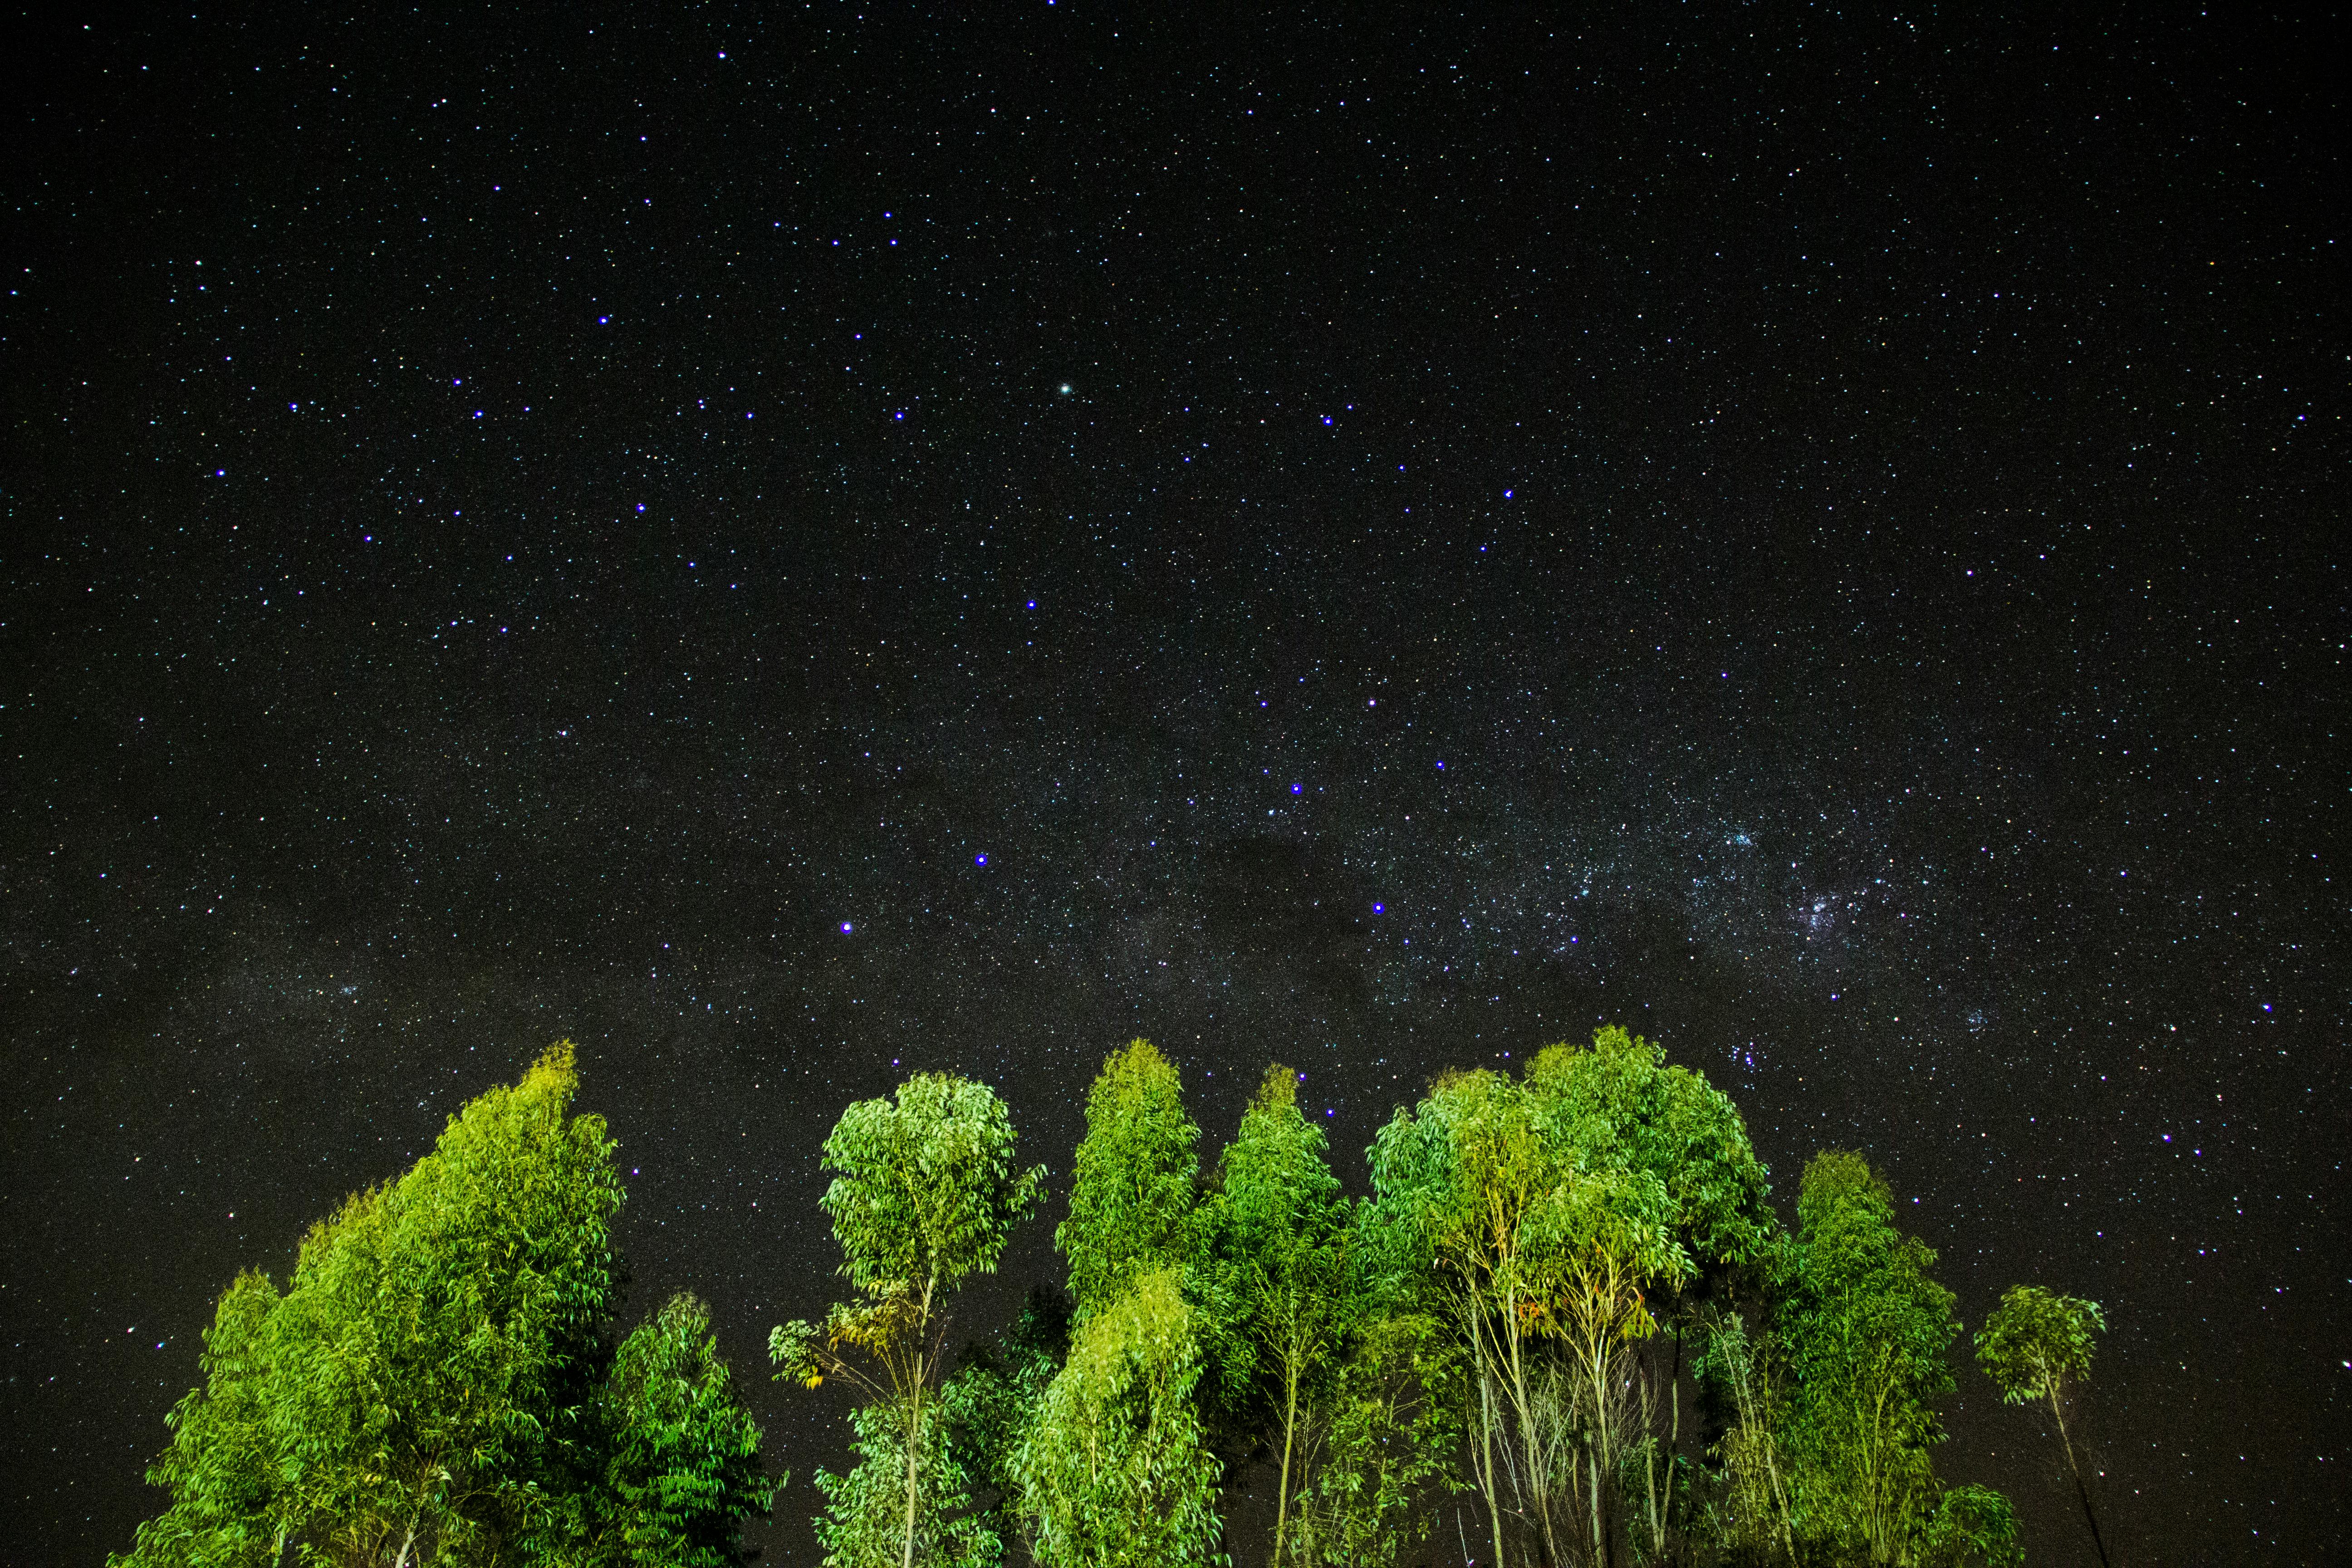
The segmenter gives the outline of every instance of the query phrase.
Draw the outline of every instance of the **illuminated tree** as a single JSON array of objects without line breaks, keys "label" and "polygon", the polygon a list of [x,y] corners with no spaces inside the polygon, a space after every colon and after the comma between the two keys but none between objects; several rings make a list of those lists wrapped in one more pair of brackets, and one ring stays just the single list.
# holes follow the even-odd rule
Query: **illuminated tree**
[{"label": "illuminated tree", "polygon": [[1282,1562],[1302,1440],[1317,1398],[1333,1369],[1355,1305],[1349,1268],[1349,1210],[1328,1165],[1323,1131],[1302,1116],[1296,1104],[1297,1075],[1279,1064],[1269,1067],[1234,1142],[1223,1153],[1213,1219],[1220,1268],[1232,1280],[1239,1329],[1251,1348],[1279,1452],[1277,1511],[1273,1540],[1273,1562]]},{"label": "illuminated tree", "polygon": [[2048,1405],[2101,1563],[2108,1561],[2066,1418],[2070,1384],[2088,1379],[2095,1335],[2105,1331],[2105,1318],[2098,1304],[2028,1285],[2011,1288],[1975,1338],[1979,1363],[2011,1405],[2040,1401]]},{"label": "illuminated tree", "polygon": [[851,1477],[818,1477],[835,1508],[828,1525],[830,1562],[864,1568],[875,1561],[884,1474],[894,1474],[899,1526],[889,1533],[900,1568],[913,1568],[919,1543],[941,1530],[941,1504],[962,1496],[939,1440],[940,1422],[932,1394],[940,1371],[944,1299],[972,1274],[992,1272],[1015,1226],[1036,1207],[1045,1168],[1016,1169],[1014,1131],[1001,1100],[983,1084],[944,1074],[918,1074],[900,1086],[894,1100],[876,1099],[849,1106],[824,1146],[824,1166],[837,1174],[821,1201],[844,1255],[841,1271],[860,1292],[856,1301],[835,1304],[821,1329],[799,1321],[772,1331],[770,1350],[782,1377],[814,1387],[829,1375],[845,1375],[873,1396],[856,1424],[862,1461]]},{"label": "illuminated tree", "polygon": [[433,1151],[400,1179],[356,1195],[308,1234],[284,1293],[257,1273],[242,1275],[223,1299],[205,1341],[205,1382],[173,1412],[173,1441],[149,1476],[173,1499],[119,1565],[277,1564],[291,1548],[309,1563],[395,1565],[512,1559],[730,1563],[741,1520],[766,1508],[756,1430],[734,1397],[698,1305],[676,1301],[613,1356],[601,1340],[618,1290],[609,1227],[624,1196],[602,1118],[567,1113],[578,1083],[569,1043],[545,1053],[517,1085],[491,1089],[450,1119]]},{"label": "illuminated tree", "polygon": [[1811,1161],[1801,1181],[1792,1287],[1781,1312],[1780,1331],[1789,1349],[1790,1382],[1786,1436],[1798,1542],[1804,1551],[1891,1565],[2015,1558],[2014,1525],[2005,1499],[1979,1488],[1944,1489],[1935,1477],[1931,1451],[1945,1436],[1935,1405],[1954,1388],[1947,1353],[1958,1331],[1950,1294],[1932,1279],[1936,1253],[1895,1228],[1888,1187],[1860,1154],[1828,1151]]}]

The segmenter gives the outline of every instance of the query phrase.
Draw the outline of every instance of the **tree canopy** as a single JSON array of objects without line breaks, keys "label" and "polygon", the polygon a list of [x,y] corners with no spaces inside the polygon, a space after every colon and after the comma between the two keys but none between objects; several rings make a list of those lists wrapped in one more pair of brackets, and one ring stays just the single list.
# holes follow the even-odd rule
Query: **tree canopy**
[{"label": "tree canopy", "polygon": [[358,1564],[529,1561],[733,1563],[740,1521],[765,1510],[771,1490],[757,1463],[758,1432],[735,1399],[698,1303],[675,1300],[615,1352],[604,1338],[620,1294],[610,1227],[624,1196],[603,1119],[568,1113],[578,1083],[572,1046],[551,1047],[515,1085],[488,1090],[450,1119],[434,1151],[398,1179],[358,1194],[309,1232],[286,1289],[247,1271],[224,1295],[206,1339],[204,1382],[172,1414],[173,1443],[149,1475],[173,1500],[118,1565],[277,1563],[290,1547],[306,1562]]},{"label": "tree canopy", "polygon": [[[1380,1128],[1366,1153],[1369,1193],[1351,1197],[1292,1068],[1275,1063],[1207,1167],[1176,1063],[1140,1038],[1109,1054],[1089,1089],[1055,1245],[1063,1277],[1036,1282],[1016,1321],[949,1351],[950,1306],[1047,1200],[1045,1168],[1022,1163],[1011,1110],[985,1084],[931,1071],[844,1109],[824,1145],[824,1192],[845,1289],[821,1319],[775,1328],[769,1347],[781,1382],[853,1387],[843,1469],[818,1468],[816,1534],[829,1568],[1223,1568],[1235,1554],[1284,1568],[1397,1568],[1433,1550],[1503,1568],[1964,1567],[2019,1561],[2017,1520],[2001,1494],[1938,1476],[1959,1320],[1932,1249],[1905,1230],[1887,1179],[1859,1152],[1824,1151],[1807,1163],[1786,1225],[1737,1107],[1701,1074],[1619,1026],[1498,1069],[1446,1071]],[[236,1273],[205,1331],[201,1384],[180,1401],[151,1476],[168,1503],[109,1568],[456,1564],[729,1567],[776,1489],[704,1302],[677,1293],[623,1335],[614,1224],[625,1198],[604,1122],[572,1110],[579,1076],[562,1044],[451,1118],[431,1153],[312,1226],[289,1280]],[[2096,1302],[2019,1285],[1975,1334],[1976,1361],[2010,1403],[2047,1412],[2101,1561],[2105,1559],[2074,1403],[2106,1321]],[[1263,1481],[1261,1512],[1226,1513]]]}]

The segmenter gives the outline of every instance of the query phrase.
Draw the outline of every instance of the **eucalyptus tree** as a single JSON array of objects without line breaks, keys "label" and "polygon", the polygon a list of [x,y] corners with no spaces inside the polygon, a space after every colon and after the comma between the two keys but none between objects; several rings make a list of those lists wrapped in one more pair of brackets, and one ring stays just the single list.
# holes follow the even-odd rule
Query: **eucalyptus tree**
[{"label": "eucalyptus tree", "polygon": [[408,1565],[490,1560],[635,1561],[642,1542],[660,1561],[730,1562],[740,1521],[766,1508],[756,1428],[739,1405],[690,1306],[668,1310],[614,1357],[602,1338],[619,1292],[610,1226],[624,1196],[602,1118],[568,1114],[579,1081],[568,1041],[544,1053],[516,1085],[490,1089],[450,1119],[433,1151],[398,1179],[358,1194],[309,1232],[284,1291],[258,1273],[242,1274],[223,1298],[205,1338],[205,1379],[172,1413],[173,1442],[149,1475],[172,1499],[118,1565],[276,1564],[291,1550],[309,1563]]},{"label": "eucalyptus tree", "polygon": [[1057,1568],[1100,1564],[1207,1563],[1216,1554],[1218,1464],[1206,1436],[1204,1384],[1221,1364],[1229,1382],[1247,1364],[1246,1344],[1204,1263],[1197,1127],[1183,1109],[1181,1078],[1172,1063],[1147,1041],[1138,1038],[1108,1058],[1088,1091],[1085,1135],[1075,1155],[1068,1213],[1055,1239],[1066,1262],[1075,1316],[1068,1357],[1046,1387],[1013,1467],[1039,1561]]},{"label": "eucalyptus tree", "polygon": [[[1685,1331],[1702,1299],[1751,1288],[1781,1228],[1769,1205],[1768,1173],[1755,1153],[1738,1109],[1697,1070],[1666,1065],[1663,1049],[1618,1026],[1597,1028],[1589,1047],[1548,1047],[1528,1065],[1527,1083],[1544,1137],[1563,1166],[1605,1181],[1613,1195],[1603,1208],[1626,1226],[1619,1247],[1589,1257],[1650,1259],[1640,1271],[1641,1314],[1622,1320],[1628,1331],[1615,1341],[1620,1375],[1601,1376],[1596,1348],[1589,1342],[1584,1355],[1589,1501],[1605,1506],[1620,1488],[1610,1460],[1620,1454],[1626,1461],[1625,1500],[1650,1557],[1664,1558],[1678,1524],[1675,1509],[1687,1489],[1682,1448],[1682,1382]],[[1661,1326],[1672,1331],[1665,1352],[1639,1353]],[[1638,1479],[1639,1510],[1630,1494]]]},{"label": "eucalyptus tree", "polygon": [[598,1399],[604,1489],[595,1551],[580,1554],[591,1563],[661,1564],[667,1568],[730,1568],[743,1561],[739,1538],[741,1521],[765,1511],[777,1487],[761,1471],[759,1429],[740,1402],[728,1363],[719,1356],[707,1306],[688,1293],[677,1294],[619,1346]]},{"label": "eucalyptus tree", "polygon": [[[1646,1294],[1654,1285],[1677,1286],[1693,1271],[1672,1233],[1672,1208],[1664,1183],[1647,1171],[1570,1169],[1538,1208],[1533,1230],[1550,1289],[1538,1308],[1568,1352],[1568,1372],[1575,1392],[1570,1409],[1581,1417],[1589,1546],[1595,1563],[1615,1559],[1612,1524],[1621,1460],[1626,1449],[1624,1392],[1631,1380],[1626,1363],[1629,1347],[1656,1332]],[[1646,1468],[1652,1542],[1662,1548],[1664,1538],[1654,1468]]]},{"label": "eucalyptus tree", "polygon": [[2109,1562],[2065,1415],[2071,1384],[2088,1379],[2095,1335],[2105,1331],[2104,1313],[2096,1303],[2021,1284],[2007,1291],[1975,1339],[1979,1363],[2001,1391],[2006,1404],[2046,1403],[2060,1439],[2063,1456],[2102,1565]]},{"label": "eucalyptus tree", "polygon": [[1533,1214],[1558,1177],[1518,1083],[1483,1068],[1444,1075],[1415,1108],[1402,1109],[1376,1135],[1370,1152],[1376,1224],[1390,1267],[1402,1279],[1423,1281],[1433,1309],[1447,1319],[1467,1353],[1468,1449],[1474,1480],[1486,1504],[1496,1563],[1507,1564],[1506,1513],[1530,1515],[1549,1562],[1559,1559],[1550,1504],[1565,1434],[1540,1418],[1539,1313],[1540,1260],[1531,1258]]},{"label": "eucalyptus tree", "polygon": [[1807,1554],[1895,1564],[2009,1560],[2015,1556],[2014,1524],[2005,1499],[1981,1488],[1944,1489],[1935,1475],[1931,1453],[1945,1435],[1935,1405],[1955,1387],[1947,1355],[1958,1329],[1951,1294],[1931,1277],[1937,1254],[1896,1227],[1888,1186],[1859,1153],[1827,1152],[1815,1156],[1802,1175],[1790,1291],[1779,1314],[1790,1364],[1786,1433],[1797,1540]]},{"label": "eucalyptus tree", "polygon": [[1203,1568],[1221,1563],[1216,1459],[1206,1444],[1195,1393],[1203,1370],[1199,1337],[1177,1268],[1164,1267],[1129,1279],[1118,1295],[1076,1324],[1066,1362],[1047,1386],[1013,1465],[1038,1563],[1049,1568]]},{"label": "eucalyptus tree", "polygon": [[[940,1373],[945,1300],[971,1276],[992,1272],[1014,1227],[1034,1211],[1042,1194],[1045,1167],[1018,1168],[1014,1129],[1001,1100],[986,1085],[948,1074],[918,1074],[900,1085],[893,1099],[859,1101],[845,1110],[824,1145],[823,1165],[836,1175],[821,1200],[844,1256],[840,1269],[859,1293],[855,1300],[835,1304],[821,1327],[797,1321],[772,1331],[770,1348],[782,1377],[814,1387],[830,1375],[844,1375],[873,1398],[856,1424],[862,1463],[850,1476],[818,1478],[833,1504],[831,1561],[865,1568],[885,1538],[901,1568],[913,1568],[919,1541],[939,1528],[944,1456],[932,1392]],[[892,1473],[898,1527],[885,1536],[877,1522],[886,1473]]]},{"label": "eucalyptus tree", "polygon": [[1134,1279],[1145,1273],[1190,1264],[1198,1242],[1199,1129],[1184,1110],[1181,1079],[1174,1066],[1150,1042],[1139,1038],[1109,1056],[1089,1090],[1086,1112],[1087,1131],[1074,1157],[1068,1215],[1055,1231],[1055,1244],[1067,1261],[1069,1290],[1080,1322],[1116,1301]]},{"label": "eucalyptus tree", "polygon": [[1269,1067],[1232,1143],[1222,1152],[1213,1216],[1217,1269],[1230,1280],[1241,1332],[1249,1344],[1279,1449],[1277,1509],[1271,1561],[1282,1563],[1304,1436],[1357,1310],[1349,1255],[1350,1211],[1328,1166],[1324,1131],[1300,1113],[1297,1104],[1297,1074],[1278,1064]]}]

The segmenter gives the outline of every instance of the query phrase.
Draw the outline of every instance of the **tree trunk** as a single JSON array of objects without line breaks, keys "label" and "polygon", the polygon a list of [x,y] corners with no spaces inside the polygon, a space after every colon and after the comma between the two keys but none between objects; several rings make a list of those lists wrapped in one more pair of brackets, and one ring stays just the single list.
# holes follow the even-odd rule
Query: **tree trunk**
[{"label": "tree trunk", "polygon": [[2102,1568],[2111,1568],[2084,1479],[2066,1427],[2059,1401],[2058,1392],[2054,1384],[2050,1391],[2051,1405],[2071,1475],[2075,1484],[2079,1501],[2084,1511]]},{"label": "tree trunk", "polygon": [[1281,1461],[1276,1529],[1274,1542],[1273,1568],[1280,1568],[1286,1524],[1286,1513],[1289,1490],[1289,1478],[1297,1416],[1297,1368],[1295,1357],[1286,1368],[1286,1408],[1284,1419],[1284,1448]]},{"label": "tree trunk", "polygon": [[913,1568],[919,1489],[918,1449],[920,1431],[920,1390],[919,1384],[910,1399],[908,1427],[906,1440],[907,1457],[907,1495],[902,1562],[903,1568]]},{"label": "tree trunk", "polygon": [[1657,1543],[1659,1556],[1664,1557],[1664,1540],[1675,1531],[1677,1495],[1674,1489],[1678,1469],[1679,1449],[1679,1379],[1683,1355],[1683,1322],[1679,1312],[1676,1317],[1675,1355],[1669,1382],[1670,1400],[1670,1434],[1667,1471],[1668,1496],[1664,1531]]},{"label": "tree trunk", "polygon": [[1493,1436],[1496,1421],[1493,1400],[1491,1374],[1481,1369],[1479,1379],[1481,1444],[1481,1483],[1488,1505],[1495,1553],[1495,1568],[1502,1568],[1505,1562],[1503,1530],[1499,1500],[1495,1483],[1495,1463],[1493,1452]]}]

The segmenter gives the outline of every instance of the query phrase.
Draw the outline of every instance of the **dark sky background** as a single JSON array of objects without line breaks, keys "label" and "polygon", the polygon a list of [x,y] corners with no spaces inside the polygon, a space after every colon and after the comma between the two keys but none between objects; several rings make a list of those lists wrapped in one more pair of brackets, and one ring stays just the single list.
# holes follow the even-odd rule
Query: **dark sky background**
[{"label": "dark sky background", "polygon": [[[0,1310],[7,1563],[94,1563],[161,1503],[140,1480],[234,1272],[286,1269],[305,1223],[425,1152],[446,1114],[569,1035],[628,1170],[635,1311],[684,1287],[710,1299],[781,1468],[842,1462],[840,1411],[765,1381],[764,1332],[835,1292],[814,1150],[842,1106],[923,1067],[985,1077],[1058,1175],[1102,1055],[1139,1033],[1170,1049],[1215,1142],[1268,1058],[1298,1066],[1353,1185],[1372,1130],[1433,1075],[1626,1021],[1736,1096],[1787,1203],[1812,1151],[1854,1146],[1885,1168],[1973,1329],[2006,1285],[2034,1280],[2106,1304],[2091,1427],[2125,1560],[2322,1562],[2347,1548],[2347,1278],[2345,337],[2340,65],[2296,19],[2145,7],[2077,22],[1955,6],[1877,16],[1783,5],[1297,13],[1028,0],[1002,7],[534,6],[536,15],[179,11],[139,22],[18,17],[5,187],[5,531],[0,541]],[[1963,1363],[1941,1470],[2011,1491],[2039,1562],[2086,1558],[2042,1430]],[[1045,1220],[961,1320],[977,1333],[1055,1266]],[[804,1479],[755,1536],[772,1562],[812,1563]]]}]

